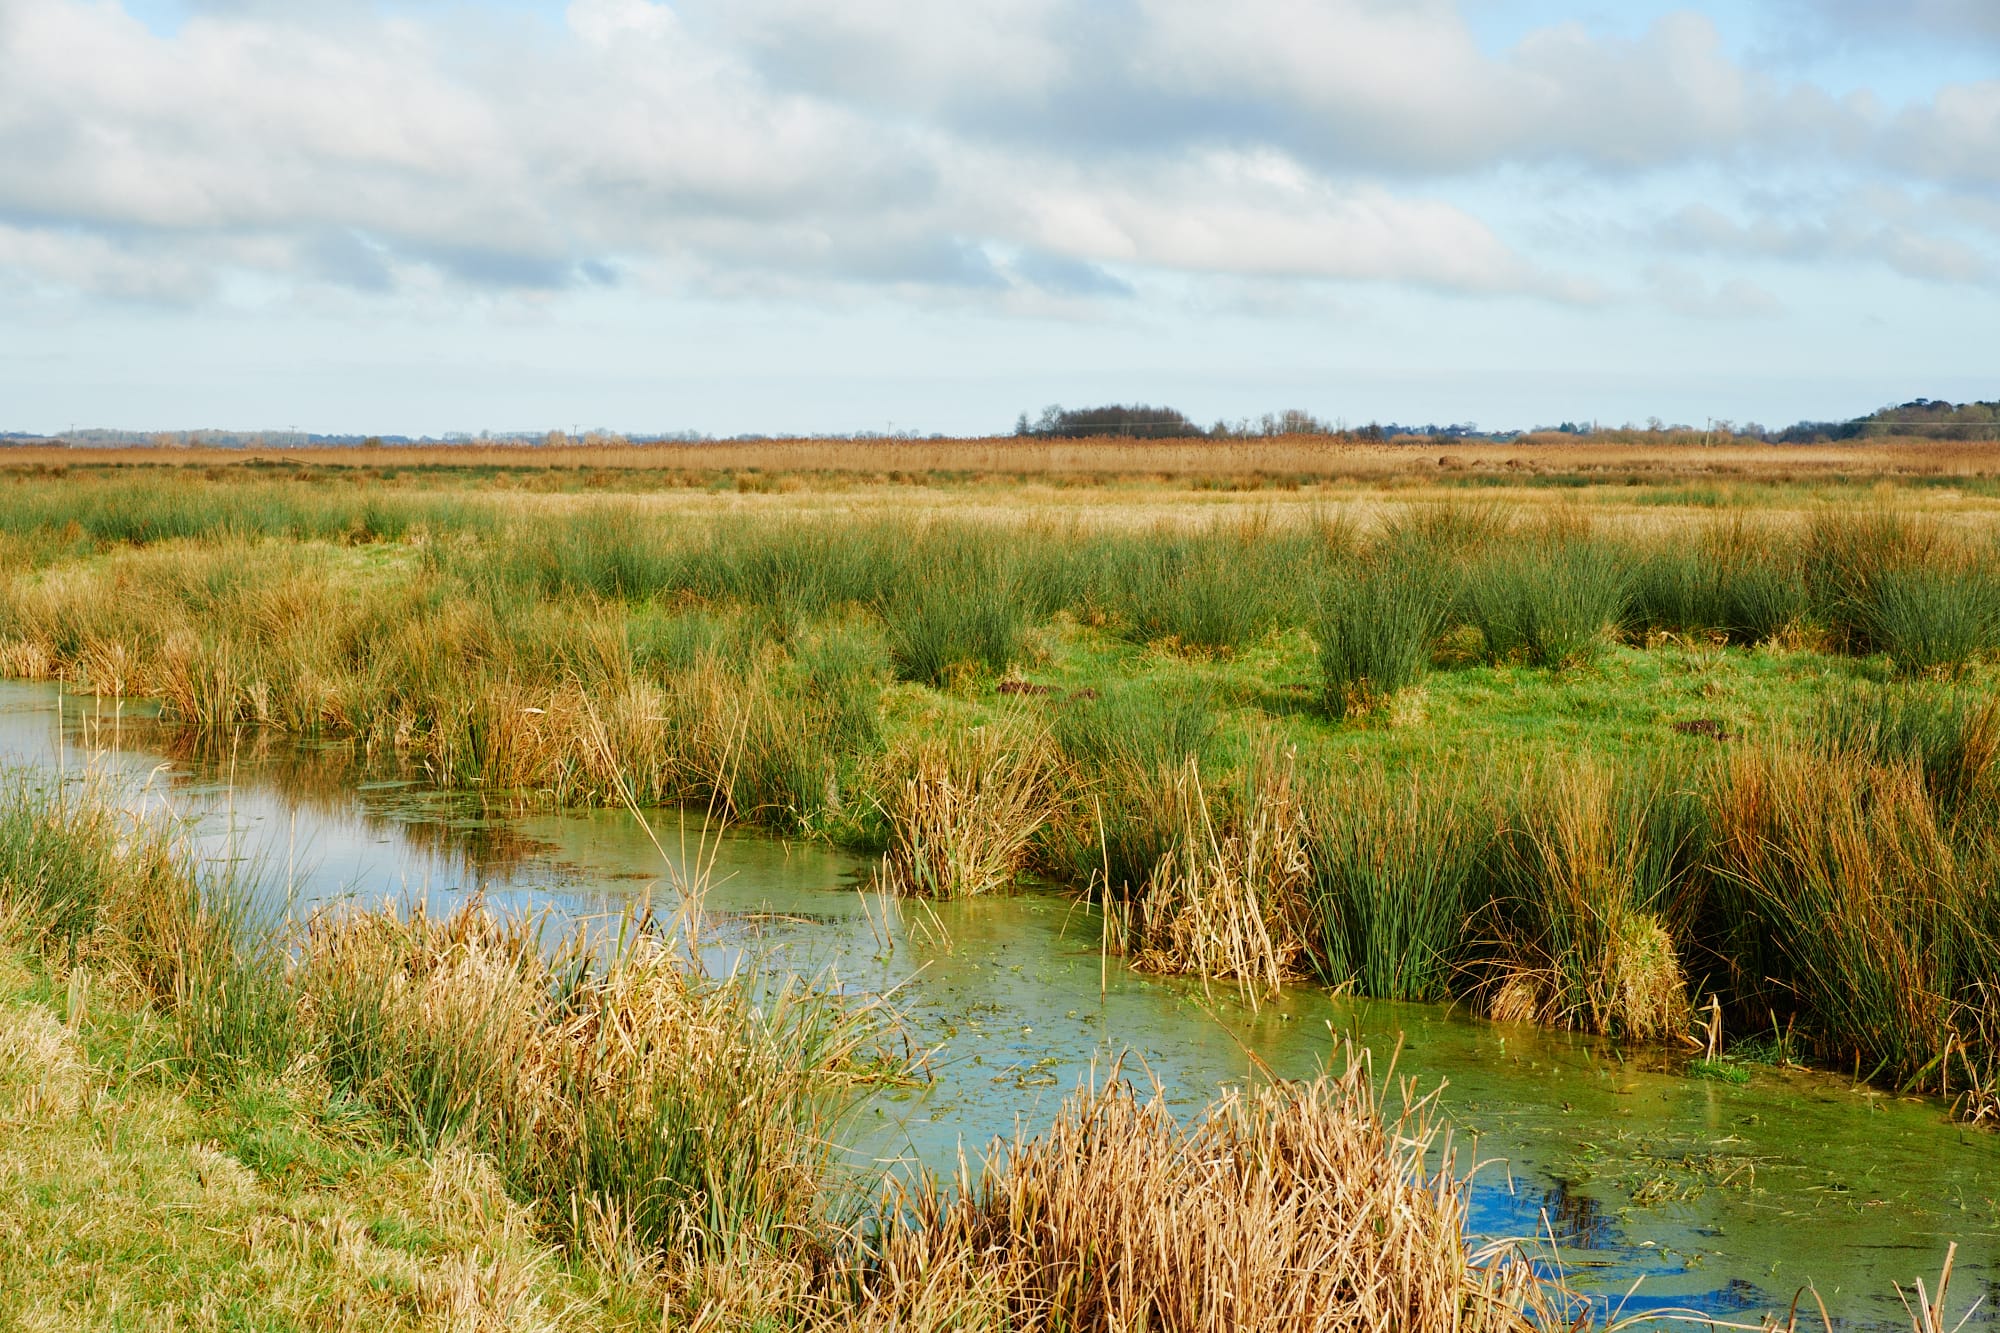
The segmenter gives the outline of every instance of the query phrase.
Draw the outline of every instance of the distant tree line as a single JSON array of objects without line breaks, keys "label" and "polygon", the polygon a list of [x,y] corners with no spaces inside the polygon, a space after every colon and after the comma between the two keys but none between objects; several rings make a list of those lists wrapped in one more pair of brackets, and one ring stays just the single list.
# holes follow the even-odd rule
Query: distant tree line
[{"label": "distant tree line", "polygon": [[1016,436],[1043,438],[1119,437],[1130,438],[1188,438],[1204,436],[1207,432],[1179,411],[1170,408],[1133,404],[1068,410],[1058,405],[1048,406],[1032,423],[1024,412],[1018,420],[1015,431]]},{"label": "distant tree line", "polygon": [[1610,426],[1594,421],[1569,421],[1528,431],[1481,431],[1475,423],[1415,424],[1373,422],[1360,426],[1328,421],[1298,409],[1233,421],[1219,420],[1204,430],[1183,412],[1168,407],[1134,404],[1075,409],[1052,405],[1032,419],[1025,412],[1016,420],[1015,436],[1031,438],[1081,438],[1090,437],[1227,439],[1335,435],[1371,443],[1399,438],[1512,440],[1525,435],[1639,434],[1746,439],[1775,443],[1835,442],[1875,436],[1903,436],[1966,441],[2000,441],[2000,402],[1953,403],[1921,398],[1844,422],[1804,422],[1773,431],[1758,423],[1711,420],[1705,428],[1649,418],[1643,425]]},{"label": "distant tree line", "polygon": [[1919,397],[1903,404],[1882,408],[1867,416],[1843,422],[1802,422],[1768,436],[1778,442],[1793,443],[1852,440],[1872,436],[1914,436],[1936,439],[1972,441],[2000,441],[2000,402],[1984,401],[1959,404]]},{"label": "distant tree line", "polygon": [[1355,429],[1319,418],[1298,408],[1234,421],[1218,420],[1205,430],[1185,414],[1173,408],[1136,404],[1073,409],[1052,404],[1032,420],[1025,412],[1018,418],[1014,432],[1017,437],[1048,438],[1118,437],[1129,438],[1266,438],[1307,435],[1350,435],[1380,440],[1398,434],[1452,435],[1477,433],[1472,425],[1407,427],[1393,424],[1373,424]]},{"label": "distant tree line", "polygon": [[[1973,442],[2000,442],[2000,401],[1953,402],[1919,398],[1846,421],[1805,421],[1775,431],[1755,422],[1709,421],[1705,427],[1666,423],[1657,417],[1620,427],[1592,420],[1570,420],[1529,430],[1482,430],[1474,423],[1424,424],[1330,421],[1300,409],[1216,422],[1205,429],[1184,413],[1171,407],[1134,404],[1072,409],[1053,404],[1034,417],[1021,413],[1013,434],[1028,438],[1248,439],[1293,436],[1337,436],[1350,441],[1379,442],[1398,439],[1506,441],[1544,435],[1698,438],[1710,444],[1728,439],[1784,443],[1831,442],[1894,436]],[[364,447],[484,444],[601,447],[654,443],[752,443],[777,439],[856,440],[896,439],[942,441],[950,437],[936,433],[866,431],[784,436],[752,433],[720,438],[692,431],[634,434],[605,431],[487,432],[430,436],[322,434],[304,431],[148,431],[85,429],[55,437],[0,430],[0,445],[147,446],[162,448],[211,448]]]}]

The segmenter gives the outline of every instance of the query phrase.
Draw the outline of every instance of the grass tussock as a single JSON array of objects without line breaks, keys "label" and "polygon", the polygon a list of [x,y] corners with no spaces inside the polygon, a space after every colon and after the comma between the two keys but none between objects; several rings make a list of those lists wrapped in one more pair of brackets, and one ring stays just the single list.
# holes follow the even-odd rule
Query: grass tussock
[{"label": "grass tussock", "polygon": [[1630,569],[1624,622],[1634,631],[1718,636],[1728,642],[1747,646],[1782,639],[1809,621],[1811,610],[1801,550],[1789,531],[1737,517],[1706,526],[1692,544],[1664,545],[1639,555]]},{"label": "grass tussock", "polygon": [[2000,646],[2000,589],[1993,567],[1954,567],[1913,567],[1884,570],[1869,586],[1859,623],[1867,639],[1888,654],[1900,675],[1960,674],[1970,662]]},{"label": "grass tussock", "polygon": [[1399,778],[1378,770],[1320,784],[1311,802],[1312,872],[1307,892],[1316,924],[1318,967],[1324,979],[1335,985],[1355,983],[1366,996],[1436,1002],[1450,998],[1467,951],[1490,824],[1466,774],[1441,771]]},{"label": "grass tussock", "polygon": [[1991,889],[1996,852],[1987,826],[1957,831],[1943,818],[1916,766],[1782,750],[1745,752],[1732,759],[1714,799],[1714,865],[1708,906],[1718,919],[1718,947],[1740,993],[1796,1015],[1800,1034],[1819,1058],[1912,1088],[1941,1092],[1991,1086],[1995,1051],[1990,1042],[1991,979],[2000,963]]},{"label": "grass tussock", "polygon": [[1816,516],[1807,533],[1804,565],[1809,588],[1828,630],[1852,650],[1886,653],[1901,675],[1954,674],[2000,646],[2000,589],[1991,551],[1973,548],[1933,521],[1886,508],[1860,511],[1827,511]]},{"label": "grass tussock", "polygon": [[944,685],[953,669],[968,666],[999,674],[1018,656],[1025,615],[1014,573],[991,541],[979,541],[974,534],[958,534],[956,541],[937,536],[922,549],[914,567],[905,566],[878,605],[888,633],[890,657],[900,678],[932,685]]},{"label": "grass tussock", "polygon": [[901,894],[951,898],[994,892],[1010,887],[1029,853],[1031,842],[1050,815],[1050,771],[1044,738],[1019,727],[993,726],[941,741],[921,741],[888,760],[901,777],[885,806],[890,841],[878,873],[882,884]]},{"label": "grass tussock", "polygon": [[1134,963],[1143,970],[1236,980],[1250,994],[1278,989],[1287,978],[1301,974],[1307,949],[1305,891],[1310,872],[1308,841],[1291,758],[1260,757],[1236,802],[1213,800],[1192,763],[1176,776],[1173,794],[1181,825],[1175,847],[1156,864],[1137,908]]},{"label": "grass tussock", "polygon": [[1200,652],[1226,652],[1242,647],[1280,624],[1299,623],[1305,606],[1300,597],[1340,534],[1306,529],[1276,529],[1261,521],[1209,527],[1194,533],[1169,530],[1098,544],[1094,603],[1102,607],[1123,634],[1140,642],[1165,641]]},{"label": "grass tussock", "polygon": [[1488,659],[1497,662],[1519,659],[1538,667],[1557,669],[1579,666],[1593,659],[1604,646],[1623,609],[1626,580],[1617,551],[1586,536],[1548,535],[1532,539],[1513,551],[1482,562],[1468,580],[1463,595],[1466,620],[1480,632]]},{"label": "grass tussock", "polygon": [[1517,801],[1493,853],[1499,890],[1493,905],[1496,947],[1487,1010],[1501,1021],[1528,1021],[1644,1040],[1670,1039],[1688,1030],[1689,1004],[1684,972],[1662,915],[1674,895],[1674,884],[1685,863],[1671,795],[1644,775],[1623,777],[1586,765],[1538,775]]},{"label": "grass tussock", "polygon": [[1164,1333],[1220,1333],[1224,1330],[1527,1330],[1567,1309],[1529,1264],[1502,1248],[1469,1256],[1464,1237],[1467,1197],[1464,1181],[1429,1161],[1440,1137],[1424,1102],[1392,1115],[1382,1107],[1362,1061],[1337,1076],[1226,1093],[1192,1124],[1182,1124],[1160,1097],[1144,1098],[1118,1079],[1070,1099],[1046,1135],[1005,1145],[948,1191],[933,1185],[900,1202],[866,1277],[866,1306],[884,1326],[919,1326],[918,1312],[969,1307],[982,1315],[952,1326],[1048,1330],[1154,1329]]},{"label": "grass tussock", "polygon": [[1336,575],[1320,593],[1314,630],[1318,648],[1324,706],[1334,718],[1372,711],[1424,678],[1456,593],[1454,573],[1426,550],[1392,544],[1365,563]]}]

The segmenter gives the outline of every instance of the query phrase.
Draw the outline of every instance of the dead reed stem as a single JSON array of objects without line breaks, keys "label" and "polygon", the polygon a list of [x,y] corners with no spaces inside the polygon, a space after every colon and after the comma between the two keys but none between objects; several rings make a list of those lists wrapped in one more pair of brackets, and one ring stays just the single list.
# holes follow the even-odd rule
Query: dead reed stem
[{"label": "dead reed stem", "polygon": [[1219,827],[1196,762],[1190,761],[1176,779],[1175,795],[1183,823],[1178,845],[1157,864],[1139,905],[1136,965],[1143,970],[1237,980],[1248,995],[1275,993],[1286,979],[1297,974],[1306,950],[1304,893],[1311,869],[1305,828],[1289,757],[1281,763],[1264,762],[1241,816]]},{"label": "dead reed stem", "polygon": [[1179,1123],[1159,1094],[1144,1098],[1117,1076],[1070,1098],[1046,1135],[998,1145],[975,1173],[968,1165],[949,1192],[932,1180],[891,1201],[891,1224],[862,1279],[865,1326],[898,1328],[919,1311],[983,1309],[982,1326],[1037,1331],[1200,1333],[1526,1329],[1569,1312],[1566,1296],[1509,1248],[1470,1255],[1464,1241],[1468,1185],[1452,1173],[1452,1153],[1426,1099],[1406,1098],[1400,1114],[1384,1113],[1365,1058],[1351,1056],[1343,1075],[1227,1092],[1190,1125]]},{"label": "dead reed stem", "polygon": [[1047,763],[1042,738],[989,726],[958,737],[918,741],[889,761],[909,774],[891,789],[886,809],[891,843],[877,873],[881,885],[905,895],[951,898],[998,891],[1011,885],[1033,838],[1051,814]]}]

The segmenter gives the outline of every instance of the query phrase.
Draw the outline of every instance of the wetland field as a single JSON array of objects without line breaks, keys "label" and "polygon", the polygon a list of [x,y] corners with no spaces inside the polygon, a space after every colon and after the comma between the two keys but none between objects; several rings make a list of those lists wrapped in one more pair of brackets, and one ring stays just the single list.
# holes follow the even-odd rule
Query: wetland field
[{"label": "wetland field", "polygon": [[30,1328],[1369,1329],[1988,1327],[2000,1243],[2000,455],[1962,444],[1716,445],[1700,436],[1479,444],[915,442],[251,452],[16,450],[0,453],[0,1323]]}]

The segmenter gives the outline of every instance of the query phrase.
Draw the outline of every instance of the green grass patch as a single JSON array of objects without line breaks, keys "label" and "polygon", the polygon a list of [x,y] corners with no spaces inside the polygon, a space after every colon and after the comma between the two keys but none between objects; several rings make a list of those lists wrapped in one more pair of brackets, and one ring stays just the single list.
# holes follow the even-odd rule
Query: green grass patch
[{"label": "green grass patch", "polygon": [[1691,1060],[1687,1068],[1688,1077],[1741,1086],[1750,1082],[1750,1071],[1731,1059],[1704,1059]]}]

